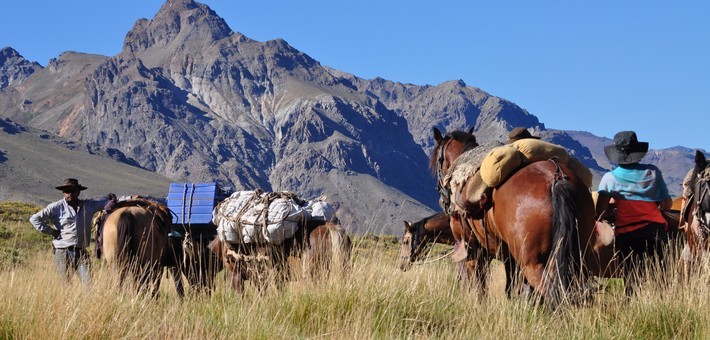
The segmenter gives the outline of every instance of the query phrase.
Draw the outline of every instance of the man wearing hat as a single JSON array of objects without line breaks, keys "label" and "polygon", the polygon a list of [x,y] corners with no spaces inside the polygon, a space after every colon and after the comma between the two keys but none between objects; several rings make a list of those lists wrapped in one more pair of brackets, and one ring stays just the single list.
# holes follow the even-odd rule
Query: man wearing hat
[{"label": "man wearing hat", "polygon": [[538,136],[534,136],[524,127],[515,127],[508,135],[508,140],[504,143],[507,144],[511,144],[515,142],[516,141],[523,139],[540,139],[540,137]]},{"label": "man wearing hat", "polygon": [[609,215],[611,207],[609,202],[613,200],[613,205],[616,209],[615,220],[615,247],[625,261],[625,272],[627,283],[627,294],[632,293],[633,286],[627,282],[635,277],[632,273],[643,268],[642,261],[645,256],[651,256],[663,261],[663,247],[667,242],[667,223],[660,210],[670,210],[672,200],[660,170],[654,165],[639,163],[648,151],[648,142],[638,142],[636,133],[632,131],[621,131],[614,136],[614,144],[605,146],[604,151],[610,162],[618,164],[618,167],[604,175],[599,185],[596,212],[602,218]]},{"label": "man wearing hat", "polygon": [[89,284],[89,266],[90,258],[86,249],[90,244],[91,223],[94,213],[102,209],[107,202],[107,199],[95,200],[88,199],[84,200],[79,199],[80,191],[88,189],[80,184],[77,179],[67,178],[62,185],[55,187],[63,192],[64,198],[50,204],[30,218],[30,222],[37,230],[54,238],[52,242],[54,250],[55,262],[58,272],[69,281],[72,271],[76,271],[84,284]]}]

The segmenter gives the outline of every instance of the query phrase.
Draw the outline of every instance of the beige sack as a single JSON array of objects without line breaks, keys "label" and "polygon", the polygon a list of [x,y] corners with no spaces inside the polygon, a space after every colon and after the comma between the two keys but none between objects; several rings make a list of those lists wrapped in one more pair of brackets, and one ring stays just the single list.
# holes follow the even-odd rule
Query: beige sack
[{"label": "beige sack", "polygon": [[505,145],[492,149],[482,162],[480,170],[481,177],[486,184],[491,187],[495,187],[504,181],[511,173],[519,168],[524,163],[525,159],[524,155],[520,153],[517,149],[508,145]]},{"label": "beige sack", "polygon": [[512,145],[526,157],[527,161],[526,163],[532,163],[538,161],[547,160],[553,157],[557,157],[559,162],[563,164],[567,164],[569,160],[569,156],[567,150],[558,145],[537,139],[524,139],[514,142]]},{"label": "beige sack", "polygon": [[591,188],[593,179],[593,176],[590,170],[585,166],[575,157],[570,157],[568,163],[566,164],[569,169],[577,175],[587,188]]}]

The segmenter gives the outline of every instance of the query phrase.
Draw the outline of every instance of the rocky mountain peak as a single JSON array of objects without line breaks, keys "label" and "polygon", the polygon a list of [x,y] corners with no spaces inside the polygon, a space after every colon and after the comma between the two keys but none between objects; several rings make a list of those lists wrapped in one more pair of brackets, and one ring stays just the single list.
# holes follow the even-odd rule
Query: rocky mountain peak
[{"label": "rocky mountain peak", "polygon": [[42,69],[42,66],[35,62],[31,62],[27,60],[14,49],[10,47],[7,47],[0,49],[0,91],[2,91],[9,86],[18,84],[38,70]]},{"label": "rocky mountain peak", "polygon": [[190,0],[167,0],[152,20],[144,19],[138,20],[132,29],[127,34],[124,42],[123,53],[140,57],[171,54],[179,50],[191,50],[196,51],[217,41],[230,36],[233,32],[224,20],[206,5]]}]

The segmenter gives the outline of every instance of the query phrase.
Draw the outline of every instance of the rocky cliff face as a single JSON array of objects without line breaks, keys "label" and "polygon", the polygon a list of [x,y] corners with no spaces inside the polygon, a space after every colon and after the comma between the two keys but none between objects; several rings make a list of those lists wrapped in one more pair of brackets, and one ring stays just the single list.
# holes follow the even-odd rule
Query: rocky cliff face
[{"label": "rocky cliff face", "polygon": [[432,126],[448,131],[472,127],[480,140],[503,139],[514,126],[526,126],[546,139],[565,145],[590,167],[601,169],[588,149],[563,131],[548,131],[537,118],[514,104],[456,80],[429,87],[403,84],[382,79],[367,80],[325,67],[280,39],[260,43],[234,31],[207,6],[190,0],[168,0],[152,20],[140,19],[127,34],[122,52],[110,58],[67,51],[42,70],[17,55],[0,64],[0,75],[13,80],[0,90],[0,115],[87,145],[101,146],[123,161],[180,181],[215,181],[240,189],[290,190],[308,199],[325,193],[338,207],[341,218],[358,230],[399,232],[402,219],[416,220],[438,209],[434,178],[426,166],[433,143]]},{"label": "rocky cliff face", "polygon": [[34,73],[43,68],[36,62],[30,62],[23,57],[15,50],[9,47],[6,47],[0,50],[0,91],[2,91],[9,87],[20,83],[24,80],[28,78]]}]

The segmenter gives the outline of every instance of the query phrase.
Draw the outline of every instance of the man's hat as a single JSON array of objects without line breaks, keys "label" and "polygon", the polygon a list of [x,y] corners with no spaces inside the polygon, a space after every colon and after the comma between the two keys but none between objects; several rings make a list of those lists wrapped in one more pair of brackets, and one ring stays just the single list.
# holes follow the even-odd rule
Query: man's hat
[{"label": "man's hat", "polygon": [[64,191],[67,190],[72,189],[76,189],[80,191],[83,190],[87,189],[87,188],[79,184],[77,179],[69,178],[65,178],[62,186],[57,186],[56,189]]},{"label": "man's hat", "polygon": [[531,135],[531,133],[524,127],[518,127],[514,129],[508,134],[508,139],[505,144],[510,144],[518,140],[523,139],[530,139],[528,138],[536,139],[540,139],[540,137]]},{"label": "man's hat", "polygon": [[605,154],[610,161],[617,164],[631,164],[639,162],[647,153],[649,145],[647,142],[639,142],[636,133],[633,131],[620,131],[614,137],[614,145],[609,145],[604,147]]}]

